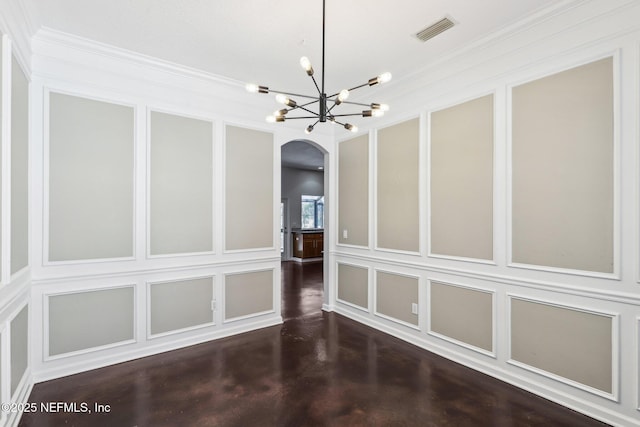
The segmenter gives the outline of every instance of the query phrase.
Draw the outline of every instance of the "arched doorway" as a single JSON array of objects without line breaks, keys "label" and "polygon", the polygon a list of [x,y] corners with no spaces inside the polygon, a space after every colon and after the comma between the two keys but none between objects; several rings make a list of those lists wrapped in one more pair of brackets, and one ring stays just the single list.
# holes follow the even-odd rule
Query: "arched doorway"
[{"label": "arched doorway", "polygon": [[319,144],[311,140],[295,139],[281,145],[281,222],[280,228],[281,238],[281,253],[283,262],[304,264],[309,263],[321,264],[323,287],[323,302],[326,302],[328,275],[328,256],[330,220],[329,208],[331,201],[328,170],[329,160],[329,152]]}]

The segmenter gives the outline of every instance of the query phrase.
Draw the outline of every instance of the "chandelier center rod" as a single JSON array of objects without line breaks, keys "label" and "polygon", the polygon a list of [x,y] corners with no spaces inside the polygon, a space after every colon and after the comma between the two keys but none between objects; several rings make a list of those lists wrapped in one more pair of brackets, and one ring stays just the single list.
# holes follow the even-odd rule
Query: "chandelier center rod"
[{"label": "chandelier center rod", "polygon": [[322,61],[321,94],[324,95],[325,93],[325,19],[325,8],[326,0],[323,0],[323,7],[322,30]]}]

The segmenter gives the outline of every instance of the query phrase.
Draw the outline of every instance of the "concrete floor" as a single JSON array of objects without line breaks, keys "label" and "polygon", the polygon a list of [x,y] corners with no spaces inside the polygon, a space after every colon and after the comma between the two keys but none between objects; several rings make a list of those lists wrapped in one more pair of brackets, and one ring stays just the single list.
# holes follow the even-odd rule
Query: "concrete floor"
[{"label": "concrete floor", "polygon": [[109,413],[28,413],[23,416],[20,427],[76,426],[108,427],[185,426],[516,426],[599,426],[603,424],[558,405],[335,314],[322,312],[322,263],[297,264],[283,262],[283,325],[264,329],[39,384],[34,387],[29,402],[85,402],[92,410],[95,403],[111,405]]}]

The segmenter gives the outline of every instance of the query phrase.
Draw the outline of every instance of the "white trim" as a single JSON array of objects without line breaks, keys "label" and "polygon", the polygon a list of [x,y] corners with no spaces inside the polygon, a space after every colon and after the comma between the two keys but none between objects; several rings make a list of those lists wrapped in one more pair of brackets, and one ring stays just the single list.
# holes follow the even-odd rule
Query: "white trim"
[{"label": "white trim", "polygon": [[[507,292],[506,296],[507,326],[507,363],[537,374],[571,386],[615,402],[619,402],[620,382],[619,378],[620,374],[620,357],[619,353],[620,343],[620,314],[602,311],[580,306],[563,304],[538,298],[534,298],[513,293]],[[562,376],[527,364],[512,358],[512,344],[511,340],[512,332],[512,302],[514,299],[579,312],[605,317],[611,319],[611,334],[612,338],[611,349],[611,367],[612,381],[611,388],[612,392],[610,393]]]},{"label": "white trim", "polygon": [[[9,353],[10,349],[10,338],[8,335],[8,328],[7,326],[8,322],[0,322],[0,376],[3,380],[0,383],[0,402],[10,402],[10,357]],[[0,426],[5,421],[7,416],[5,411],[0,410]]]},{"label": "white trim", "polygon": [[491,351],[484,349],[446,335],[433,331],[431,325],[431,310],[427,318],[427,325],[426,330],[427,334],[444,340],[492,358],[497,359],[497,294],[495,290],[480,287],[457,283],[450,281],[428,278],[427,285],[429,308],[432,301],[431,294],[431,286],[433,281],[444,285],[487,294],[491,295],[492,326],[491,324],[492,336]]},{"label": "white trim", "polygon": [[237,80],[224,77],[186,66],[111,45],[54,29],[49,27],[41,27],[33,37],[34,41],[51,43],[69,50],[78,51],[85,55],[99,55],[120,62],[125,62],[134,68],[152,69],[182,75],[209,83],[215,83],[233,86],[239,89],[244,87],[245,83]]},{"label": "white trim", "polygon": [[635,365],[636,373],[635,377],[636,381],[635,387],[636,395],[636,409],[640,412],[640,317],[639,315],[636,319],[635,344]]},{"label": "white trim", "polygon": [[374,263],[380,263],[435,273],[451,274],[463,277],[479,279],[498,283],[571,295],[581,296],[619,303],[632,304],[640,304],[640,298],[637,294],[580,286],[568,285],[559,279],[555,282],[547,280],[535,280],[530,278],[501,274],[489,273],[479,270],[468,270],[463,268],[421,263],[404,260],[392,260],[376,256],[347,253],[334,254],[341,258],[357,259]]},{"label": "white trim", "polygon": [[[510,80],[507,85],[507,219],[507,266],[509,267],[606,279],[621,280],[620,266],[621,262],[621,240],[620,236],[622,212],[621,207],[621,181],[620,144],[621,107],[620,48],[585,54],[577,58],[563,59],[560,63],[556,57],[554,61],[549,60],[545,61],[543,69],[523,77]],[[612,58],[614,91],[613,96],[613,166],[613,226],[613,269],[612,273],[546,266],[542,266],[513,262],[513,129],[513,89],[517,86],[528,83],[607,58]]]},{"label": "white trim", "polygon": [[86,358],[75,361],[68,360],[65,365],[52,365],[48,368],[43,366],[34,374],[34,381],[37,383],[115,364],[161,353],[207,342],[267,327],[279,325],[283,322],[280,318],[268,318],[257,320],[251,323],[241,323],[225,329],[210,330],[194,336],[175,337],[175,339],[168,341],[156,340],[143,347],[131,346],[116,354],[97,354],[90,358]]},{"label": "white trim", "polygon": [[[43,117],[43,181],[42,185],[43,207],[42,263],[42,267],[53,266],[82,265],[99,263],[123,261],[134,261],[136,257],[136,237],[138,233],[136,220],[138,211],[137,198],[137,190],[139,185],[137,178],[138,172],[138,125],[137,121],[139,104],[121,99],[109,98],[105,95],[98,95],[63,89],[50,85],[44,85]],[[50,96],[51,92],[59,94],[131,108],[133,114],[132,145],[131,150],[133,167],[131,171],[132,185],[132,205],[131,256],[108,258],[56,261],[49,261],[50,211]]]},{"label": "white trim", "polygon": [[[171,336],[190,331],[211,327],[216,325],[215,318],[215,311],[218,311],[215,289],[215,275],[199,275],[195,276],[189,276],[180,278],[176,278],[157,281],[145,281],[146,295],[146,339],[151,340],[162,337]],[[190,280],[204,279],[208,279],[211,278],[212,284],[212,303],[216,303],[216,309],[211,309],[211,322],[204,323],[187,327],[154,334],[151,333],[151,288],[153,285],[170,283],[177,283]]]},{"label": "white trim", "polygon": [[265,310],[267,311],[258,312],[231,318],[226,318],[224,319],[223,324],[227,324],[236,322],[255,318],[263,316],[270,314],[276,314],[275,310]]},{"label": "white trim", "polygon": [[[634,220],[636,231],[634,240],[635,258],[633,261],[635,267],[634,270],[636,283],[640,285],[640,187],[638,183],[640,176],[640,150],[636,150],[640,145],[640,44],[638,41],[633,52],[635,56],[633,63],[634,67],[633,78],[631,79],[634,96],[633,105],[631,109],[634,122],[634,133],[633,146],[636,147],[634,166],[634,171],[632,183],[628,185],[632,187],[635,199],[634,208]],[[639,379],[638,403],[640,411],[640,381]]]},{"label": "white trim", "polygon": [[[138,308],[136,302],[138,299],[138,291],[136,283],[130,284],[112,285],[102,285],[95,287],[80,289],[71,289],[63,291],[45,292],[42,294],[43,308],[42,318],[43,324],[42,334],[43,338],[43,362],[47,362],[69,358],[80,355],[89,354],[137,343]],[[133,311],[132,324],[132,338],[112,343],[73,351],[56,355],[50,355],[49,342],[50,335],[49,318],[49,298],[55,296],[105,291],[124,288],[133,288],[133,296],[132,307]]]},{"label": "white trim", "polygon": [[384,322],[379,319],[373,318],[336,306],[333,311],[338,314],[412,344],[450,360],[480,372],[561,405],[601,421],[619,425],[640,426],[638,420],[606,406],[597,404],[583,396],[568,392],[547,383],[539,378],[532,378],[523,376],[502,364],[497,365],[489,358],[484,359],[473,357],[461,352],[453,350],[436,342],[424,338],[428,335],[418,336],[414,333]]},{"label": "white trim", "polygon": [[[428,255],[429,258],[446,260],[457,261],[493,266],[497,266],[497,263],[493,260],[488,260],[477,258],[471,258],[458,256],[433,254]],[[494,249],[496,245],[492,245]]]},{"label": "white trim", "polygon": [[204,269],[208,270],[212,268],[237,267],[247,265],[254,265],[279,261],[279,257],[263,257],[259,258],[226,260],[206,260],[191,264],[184,264],[166,267],[158,266],[155,268],[152,266],[144,269],[118,270],[114,272],[92,273],[55,276],[51,276],[41,279],[32,279],[32,287],[41,287],[56,284],[66,284],[72,282],[100,279],[127,279],[136,276],[154,274],[169,274],[176,273],[191,272],[195,270]]}]

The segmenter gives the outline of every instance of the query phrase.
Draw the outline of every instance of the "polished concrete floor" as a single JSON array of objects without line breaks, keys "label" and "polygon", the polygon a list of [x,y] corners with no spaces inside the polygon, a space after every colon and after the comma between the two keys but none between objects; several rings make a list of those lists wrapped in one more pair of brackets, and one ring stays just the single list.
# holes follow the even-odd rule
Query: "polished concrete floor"
[{"label": "polished concrete floor", "polygon": [[[20,427],[73,426],[109,427],[178,426],[453,426],[546,426],[603,426],[603,424],[560,406],[335,314],[322,312],[322,264],[283,263],[283,325],[244,334],[39,384],[34,387],[29,402],[57,402],[76,403],[81,411],[83,402],[93,413],[24,413]],[[94,404],[109,405],[108,412],[96,413]]]}]

